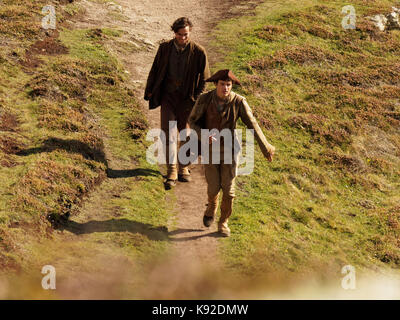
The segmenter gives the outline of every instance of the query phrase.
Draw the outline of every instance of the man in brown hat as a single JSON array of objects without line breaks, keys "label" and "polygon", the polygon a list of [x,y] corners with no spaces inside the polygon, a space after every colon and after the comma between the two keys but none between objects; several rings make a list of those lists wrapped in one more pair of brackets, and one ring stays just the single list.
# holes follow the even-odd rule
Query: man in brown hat
[{"label": "man in brown hat", "polygon": [[201,141],[201,129],[216,130],[220,132],[225,129],[229,129],[233,141],[237,121],[239,117],[248,128],[254,130],[255,137],[264,156],[270,161],[272,161],[275,149],[266,139],[262,131],[254,117],[250,108],[245,98],[231,91],[233,84],[241,85],[239,81],[230,70],[221,70],[205,81],[215,83],[216,89],[203,94],[198,98],[194,107],[189,117],[189,124],[191,128],[195,130],[202,144],[207,143],[210,149],[209,153],[212,159],[215,155],[211,149],[212,144],[221,142],[219,159],[219,163],[214,163],[213,159],[205,164],[205,175],[208,187],[207,191],[208,195],[208,204],[203,218],[203,222],[206,227],[210,226],[214,219],[218,206],[219,195],[221,188],[223,193],[221,205],[221,215],[218,224],[218,231],[222,236],[230,236],[230,230],[228,226],[228,219],[232,212],[233,200],[235,196],[234,183],[237,171],[237,160],[233,157],[232,161],[226,161],[222,153],[225,153],[224,148],[233,148],[224,141],[225,136],[218,139],[211,133],[208,137],[208,141]]},{"label": "man in brown hat", "polygon": [[189,164],[183,164],[178,161],[179,165],[177,170],[176,158],[170,155],[173,154],[178,155],[177,144],[172,144],[171,140],[176,141],[175,137],[170,137],[170,121],[176,121],[178,132],[188,127],[188,117],[198,96],[205,90],[205,80],[209,75],[209,69],[207,55],[204,48],[190,39],[190,35],[193,25],[191,21],[185,16],[176,20],[171,27],[175,35],[173,39],[169,41],[161,43],[153,63],[147,82],[144,99],[149,101],[149,108],[154,109],[161,105],[161,128],[166,136],[166,142],[164,146],[167,166],[167,179],[165,183],[166,189],[169,189],[176,184],[177,179],[182,182],[190,182]]}]

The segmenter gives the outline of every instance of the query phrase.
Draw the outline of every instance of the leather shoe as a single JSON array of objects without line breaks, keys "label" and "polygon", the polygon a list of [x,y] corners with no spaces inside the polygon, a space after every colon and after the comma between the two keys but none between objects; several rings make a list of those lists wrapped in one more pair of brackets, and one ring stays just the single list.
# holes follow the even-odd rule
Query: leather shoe
[{"label": "leather shoe", "polygon": [[176,180],[171,179],[167,179],[165,183],[164,184],[165,190],[169,190],[176,185]]},{"label": "leather shoe", "polygon": [[183,182],[190,182],[192,180],[190,174],[178,174],[178,181]]},{"label": "leather shoe", "polygon": [[214,217],[206,216],[204,214],[203,219],[203,223],[205,227],[210,227],[213,221],[214,221]]}]

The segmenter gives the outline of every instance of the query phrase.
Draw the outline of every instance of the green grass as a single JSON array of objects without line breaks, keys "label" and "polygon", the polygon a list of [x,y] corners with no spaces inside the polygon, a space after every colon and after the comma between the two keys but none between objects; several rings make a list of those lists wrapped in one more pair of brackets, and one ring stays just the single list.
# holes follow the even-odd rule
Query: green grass
[{"label": "green grass", "polygon": [[398,268],[400,261],[399,229],[400,215],[399,179],[400,175],[399,102],[400,84],[398,80],[400,37],[399,30],[383,34],[375,31],[363,17],[376,12],[389,12],[393,2],[379,1],[366,4],[362,1],[353,2],[357,15],[357,29],[345,31],[341,27],[341,8],[348,3],[337,1],[313,1],[297,2],[266,1],[257,8],[255,16],[243,17],[221,22],[215,31],[216,41],[212,45],[226,57],[214,69],[231,68],[245,85],[237,92],[246,96],[267,138],[277,148],[275,160],[269,164],[257,149],[255,170],[251,175],[237,178],[238,192],[231,221],[232,237],[223,243],[222,252],[228,264],[236,270],[250,274],[262,274],[267,271],[310,272],[330,270],[337,274],[343,265],[352,264],[361,269]]},{"label": "green grass", "polygon": [[[358,16],[358,29],[350,31],[341,30],[341,7],[348,3],[311,1],[266,1],[256,9],[256,15],[220,22],[214,46],[225,55],[225,60],[213,68],[230,67],[245,85],[238,92],[246,96],[268,139],[277,149],[275,161],[268,164],[257,149],[255,170],[251,175],[237,178],[238,191],[231,223],[232,237],[221,241],[222,253],[231,269],[250,275],[259,275],[269,271],[335,273],[345,264],[352,264],[361,269],[398,268],[400,261],[399,237],[400,219],[399,177],[400,173],[399,106],[398,57],[400,45],[400,34],[397,30],[386,34],[376,33],[362,17],[377,12],[390,10],[390,1],[377,1],[366,6],[364,1],[354,1]],[[169,245],[157,228],[165,226],[171,214],[166,207],[160,176],[157,169],[145,161],[146,142],[144,136],[148,124],[138,106],[120,62],[106,48],[106,43],[120,43],[121,30],[70,30],[61,23],[82,12],[75,4],[57,8],[59,34],[49,44],[55,48],[65,48],[62,54],[33,56],[43,61],[36,67],[26,66],[26,53],[36,41],[46,37],[40,27],[41,7],[48,3],[3,0],[0,10],[0,39],[9,44],[0,48],[0,248],[0,265],[2,270],[26,270],[55,259],[64,267],[79,263],[88,252],[94,260],[104,243],[108,251],[142,263],[153,256],[159,256]],[[96,202],[114,192],[118,194],[107,202],[92,220],[104,220],[103,231],[86,234],[84,240],[66,244],[70,256],[62,254],[47,217],[57,219],[64,214],[71,214],[77,224],[87,223],[78,214],[82,209],[96,212]],[[122,171],[141,168],[149,175],[122,178]],[[118,177],[103,182],[107,171]],[[97,191],[90,205],[83,200]],[[90,272],[97,271],[89,264],[80,266]],[[143,228],[146,232],[135,232],[136,228]],[[134,46],[125,50],[139,50]]]},{"label": "green grass", "polygon": [[[145,154],[148,143],[144,138],[148,124],[130,88],[128,79],[121,64],[106,48],[106,42],[116,42],[123,32],[112,29],[69,29],[59,22],[57,31],[48,36],[33,21],[40,20],[43,0],[28,5],[23,1],[13,2],[5,1],[0,8],[0,21],[6,24],[8,28],[0,28],[0,39],[13,41],[11,46],[2,46],[0,50],[0,128],[1,132],[0,149],[0,243],[1,247],[0,262],[3,271],[22,269],[27,272],[28,265],[38,265],[55,254],[50,250],[44,250],[43,243],[51,243],[53,235],[51,221],[57,226],[62,215],[78,216],[85,199],[95,192],[123,188],[122,196],[109,199],[104,209],[104,215],[96,218],[111,221],[110,227],[137,224],[146,226],[146,230],[165,226],[170,216],[165,206],[161,178],[157,168],[145,162]],[[165,250],[167,242],[154,239],[132,229],[125,232],[96,232],[89,235],[89,241],[72,250],[84,253],[99,242],[113,243],[110,250],[121,250],[143,262],[146,256],[157,255]],[[65,17],[79,13],[79,8],[75,4],[55,8],[61,23]],[[47,51],[59,49],[58,54],[38,55],[32,48],[33,43],[45,46]],[[146,174],[137,176],[120,176],[122,171],[142,170]],[[117,217],[113,216],[115,208],[125,208]],[[102,183],[110,172],[117,177]],[[29,59],[38,60],[36,67],[29,64]],[[9,19],[16,14],[22,18],[18,21]],[[31,30],[33,35],[30,39],[25,38]]]}]

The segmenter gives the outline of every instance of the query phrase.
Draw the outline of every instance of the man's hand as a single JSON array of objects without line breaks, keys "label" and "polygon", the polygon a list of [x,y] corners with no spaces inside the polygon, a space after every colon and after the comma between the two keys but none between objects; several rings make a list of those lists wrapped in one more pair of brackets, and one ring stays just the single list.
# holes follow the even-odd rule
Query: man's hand
[{"label": "man's hand", "polygon": [[269,162],[272,162],[274,154],[275,154],[275,147],[271,146],[273,147],[269,150],[269,153],[266,157]]},{"label": "man's hand", "polygon": [[213,133],[213,134],[209,136],[209,144],[211,144],[216,141],[218,140],[215,138],[216,133]]}]

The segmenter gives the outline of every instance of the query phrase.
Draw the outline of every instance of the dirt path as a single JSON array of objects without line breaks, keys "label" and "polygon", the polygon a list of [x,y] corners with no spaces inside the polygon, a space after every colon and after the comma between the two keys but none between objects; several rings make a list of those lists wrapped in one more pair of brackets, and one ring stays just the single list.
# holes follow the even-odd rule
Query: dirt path
[{"label": "dirt path", "polygon": [[[170,26],[176,18],[190,14],[194,24],[193,39],[206,47],[206,43],[209,30],[209,21],[215,21],[222,9],[222,5],[215,6],[213,1],[205,1],[200,7],[197,1],[186,1],[184,6],[179,2],[170,0],[164,1],[140,1],[119,0],[118,3],[122,8],[98,4],[86,1],[82,2],[88,12],[86,17],[77,27],[114,27],[127,31],[122,38],[144,46],[145,50],[140,50],[129,55],[121,54],[111,48],[124,64],[127,71],[131,74],[131,78],[135,87],[136,94],[146,111],[151,128],[160,128],[160,108],[150,112],[145,101],[140,98],[144,96],[144,86],[160,40],[172,38]],[[193,182],[189,183],[179,183],[174,191],[167,192],[166,200],[169,206],[175,206],[176,217],[175,221],[171,221],[167,229],[172,230],[169,235],[174,247],[170,263],[174,265],[174,261],[185,261],[185,271],[191,270],[187,264],[194,265],[197,271],[199,264],[216,264],[218,260],[216,250],[218,245],[215,231],[215,227],[207,229],[202,226],[202,216],[205,206],[206,185],[201,166],[192,166]],[[124,15],[127,19],[123,21],[111,21],[109,12]],[[171,197],[171,192],[175,192],[175,197]],[[176,196],[177,202],[173,201]]]},{"label": "dirt path", "polygon": [[[127,32],[124,36],[125,39],[146,45],[147,49],[136,52],[130,55],[122,55],[115,51],[131,75],[135,86],[137,98],[143,97],[145,82],[160,41],[171,38],[173,34],[170,30],[170,26],[177,17],[189,15],[193,22],[194,26],[192,38],[197,41],[207,49],[207,43],[211,40],[210,30],[222,16],[234,15],[241,8],[237,8],[238,1],[203,1],[201,5],[195,0],[185,1],[183,6],[181,2],[170,0],[165,1],[125,0],[119,0],[118,4],[123,8],[106,5],[101,5],[86,1],[82,2],[88,13],[84,21],[79,23],[77,27],[116,27]],[[218,261],[216,251],[218,245],[215,225],[209,229],[205,229],[202,225],[202,215],[205,208],[206,198],[206,185],[201,166],[192,166],[193,182],[189,183],[179,183],[175,189],[175,193],[177,197],[177,205],[175,209],[177,216],[177,231],[170,234],[180,260],[185,256],[185,260],[192,261],[196,266],[201,262],[214,264]],[[159,128],[160,110],[148,111],[145,101],[140,100],[144,109],[147,113],[151,128]],[[123,14],[127,19],[123,21],[110,21],[110,11]],[[211,63],[215,62],[216,56],[208,49]],[[172,201],[168,195],[167,200],[172,206]]]},{"label": "dirt path", "polygon": [[[128,18],[126,21],[116,23],[109,20],[110,7],[105,5],[101,6],[88,2],[84,3],[89,14],[85,20],[79,27],[86,27],[87,22],[89,27],[102,27],[106,26],[115,27],[127,31],[124,38],[139,44],[144,44],[147,48],[126,56],[115,52],[123,62],[126,68],[130,73],[135,86],[136,96],[140,99],[144,94],[144,85],[158,46],[158,43],[164,39],[169,39],[173,36],[169,27],[176,18],[190,14],[194,24],[193,39],[199,41],[205,48],[208,32],[208,21],[213,21],[217,18],[216,13],[221,12],[221,8],[215,8],[211,1],[206,1],[205,5],[199,6],[197,1],[185,1],[185,6],[175,1],[137,1],[121,0],[117,3],[122,6],[122,14]],[[173,295],[183,284],[177,279],[199,279],[199,272],[206,266],[210,269],[214,269],[220,264],[217,253],[218,242],[215,236],[215,227],[207,230],[203,227],[201,218],[205,207],[206,186],[204,177],[200,166],[194,166],[192,170],[193,182],[184,184],[180,182],[174,190],[176,197],[166,196],[167,205],[175,206],[176,220],[169,223],[169,236],[173,243],[173,249],[168,260],[154,269],[149,276],[152,280],[153,284],[148,283],[142,295],[149,297],[161,294],[166,297]],[[148,111],[145,101],[141,100],[143,108],[147,113],[151,128],[160,128],[160,110]],[[97,202],[100,208],[91,208],[95,212],[101,212],[102,202]],[[176,269],[177,262],[180,266],[179,273],[171,272]],[[120,13],[119,7],[110,10]],[[87,217],[92,214],[85,213]],[[102,198],[104,202],[107,198]]]},{"label": "dirt path", "polygon": [[[159,128],[159,109],[149,112],[146,103],[143,99],[145,82],[160,41],[172,38],[170,26],[175,19],[182,16],[190,16],[194,24],[194,28],[192,38],[207,49],[212,65],[218,58],[215,53],[209,50],[210,30],[222,17],[229,17],[252,7],[255,2],[246,2],[246,6],[240,6],[237,0],[218,1],[208,0],[200,2],[195,0],[180,2],[173,0],[120,0],[114,5],[83,0],[78,2],[87,10],[80,22],[74,22],[75,28],[116,28],[124,31],[121,41],[128,42],[139,49],[128,53],[110,45],[109,49],[118,56],[131,76],[132,86],[147,115],[151,128]],[[135,276],[130,285],[137,288],[136,295],[141,298],[197,298],[205,286],[209,297],[217,293],[218,282],[215,276],[225,267],[218,256],[218,238],[215,224],[209,229],[203,227],[202,218],[206,202],[206,185],[201,165],[192,167],[193,182],[189,183],[178,183],[174,190],[168,192],[165,200],[168,206],[174,206],[175,218],[168,223],[168,237],[172,244],[169,256],[156,265],[151,265],[145,280],[141,277]],[[69,282],[69,286],[60,294],[64,298],[121,298],[121,293],[112,293],[117,283],[126,286],[128,277],[121,276],[135,268],[135,262],[124,256],[122,251],[112,255],[107,253],[114,250],[105,243],[92,243],[90,252],[80,252],[78,248],[80,243],[91,241],[90,232],[101,232],[101,225],[110,224],[118,215],[119,208],[110,208],[109,204],[111,197],[117,197],[133,183],[130,178],[114,179],[110,176],[90,195],[79,214],[70,218],[72,225],[81,226],[57,235],[48,246],[49,258],[62,260],[66,271],[84,257],[88,263],[115,265],[114,272],[108,272],[104,266],[99,269],[87,267],[90,275],[90,270],[103,271],[103,283],[96,276],[86,276],[85,286],[92,289],[86,294],[81,281]],[[118,155],[112,156],[105,139],[106,155],[109,167],[120,170],[131,169],[132,163],[119,160]],[[122,226],[133,233],[138,229],[143,232],[144,226]],[[59,242],[64,242],[62,255],[57,255]],[[103,286],[96,292],[101,282]],[[76,295],[78,291],[83,293],[79,296]],[[152,236],[157,236],[156,230]]]}]

